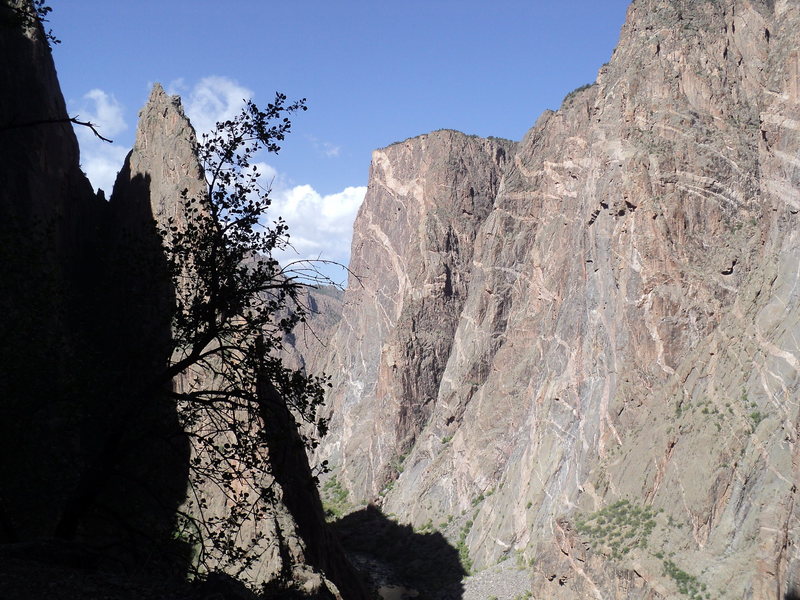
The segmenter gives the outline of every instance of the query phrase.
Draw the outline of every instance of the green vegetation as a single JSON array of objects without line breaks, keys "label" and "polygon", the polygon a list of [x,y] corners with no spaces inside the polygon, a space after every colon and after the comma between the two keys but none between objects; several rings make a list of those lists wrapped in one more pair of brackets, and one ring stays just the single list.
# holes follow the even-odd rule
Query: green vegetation
[{"label": "green vegetation", "polygon": [[[308,435],[298,437],[310,447],[327,429],[326,421],[316,416],[329,380],[284,367],[278,352],[285,338],[307,315],[303,305],[304,283],[329,283],[307,263],[285,269],[273,256],[288,246],[288,229],[282,219],[267,218],[272,201],[269,188],[262,186],[256,156],[263,151],[277,153],[291,126],[288,116],[305,109],[304,100],[288,104],[284,95],[280,94],[263,110],[248,100],[239,114],[217,124],[210,133],[202,134],[194,147],[204,181],[203,189],[195,192],[185,188],[177,199],[175,215],[156,225],[164,263],[161,288],[170,290],[162,304],[153,304],[151,314],[160,309],[171,319],[166,357],[171,357],[152,382],[143,381],[141,390],[159,388],[181,376],[193,383],[169,391],[169,402],[174,406],[179,426],[191,448],[186,509],[181,516],[195,521],[196,527],[185,529],[204,550],[195,571],[232,568],[243,574],[260,559],[265,534],[241,535],[246,524],[271,515],[276,492],[268,482],[287,476],[274,467],[271,457],[279,448],[284,451],[299,424],[309,424]],[[212,517],[204,510],[219,498],[225,498],[223,515]],[[126,415],[146,397],[133,393],[120,415]],[[98,462],[121,464],[126,448],[120,446],[119,457],[98,456]],[[119,425],[108,425],[106,435],[120,435],[129,425],[121,419]],[[332,493],[334,510],[344,502],[346,491]],[[167,324],[167,318],[157,318],[155,324]]]},{"label": "green vegetation", "polygon": [[352,510],[353,506],[348,499],[348,493],[335,475],[326,481],[321,490],[321,497],[326,517],[328,521],[337,520]]},{"label": "green vegetation", "polygon": [[407,451],[395,456],[391,462],[391,468],[399,474],[403,472],[405,462],[408,457],[409,452]]},{"label": "green vegetation", "polygon": [[628,554],[635,547],[646,548],[648,537],[656,525],[655,518],[657,513],[652,508],[636,506],[627,500],[619,500],[613,504],[587,516],[577,520],[576,525],[578,532],[590,538],[593,547],[600,549],[606,547],[610,549],[611,558],[619,559]]},{"label": "green vegetation", "polygon": [[[440,128],[429,133],[434,133],[449,132],[464,136],[471,139],[485,139],[503,142],[508,142],[513,143],[514,141],[507,138],[492,136],[488,136],[485,138],[476,134],[470,134],[457,130],[449,128]],[[426,137],[431,134],[426,133],[410,137],[403,140],[397,140],[386,146],[387,148],[398,144],[402,144],[420,138]]]},{"label": "green vegetation", "polygon": [[[687,400],[677,399],[675,406],[675,418],[679,419],[685,414],[695,414],[698,410],[703,416],[713,418],[713,424],[717,432],[721,432],[723,420],[737,414],[734,407],[730,401],[718,404],[708,399],[699,401],[694,404]],[[739,402],[746,414],[745,421],[753,433],[758,426],[769,414],[758,410],[758,404],[748,398],[746,390],[742,388]],[[671,432],[673,428],[669,427],[666,432]]]},{"label": "green vegetation", "polygon": [[495,136],[490,136],[492,135],[486,137],[486,139],[494,141],[510,142],[512,143],[515,141],[508,138],[506,138]]},{"label": "green vegetation", "polygon": [[495,493],[495,488],[490,488],[484,492],[480,493],[477,497],[473,498],[471,502],[472,507],[476,507],[486,499]]},{"label": "green vegetation", "polygon": [[676,418],[680,418],[682,416],[683,412],[683,404],[680,400],[676,403],[675,408],[675,416]]},{"label": "green vegetation", "polygon": [[572,99],[580,93],[590,88],[596,84],[594,83],[587,83],[576,88],[567,94],[562,101],[562,105]]},{"label": "green vegetation", "polygon": [[668,576],[676,582],[679,592],[683,595],[687,596],[692,600],[699,600],[710,599],[710,594],[707,590],[706,584],[699,582],[697,578],[680,569],[673,561],[667,559],[663,561],[664,569],[663,574]]},{"label": "green vegetation", "polygon": [[[284,367],[278,352],[295,325],[304,320],[307,283],[325,283],[313,273],[313,262],[284,268],[273,256],[288,246],[288,233],[259,174],[263,153],[276,153],[291,130],[290,116],[305,109],[305,101],[291,103],[280,93],[263,109],[248,101],[239,113],[228,115],[210,133],[171,140],[191,147],[199,165],[184,162],[166,186],[189,185],[165,200],[163,218],[135,208],[151,186],[150,175],[132,177],[126,186],[126,202],[113,218],[93,205],[53,222],[52,238],[72,230],[81,219],[102,219],[104,232],[85,227],[86,240],[60,240],[55,248],[69,252],[36,272],[36,256],[23,263],[29,278],[59,281],[44,306],[57,316],[41,338],[33,336],[19,317],[13,324],[46,350],[53,339],[65,358],[49,352],[32,365],[49,387],[46,405],[58,407],[45,426],[24,433],[39,445],[59,448],[59,462],[40,461],[45,470],[26,474],[31,480],[57,478],[59,489],[35,536],[102,545],[110,564],[135,564],[196,578],[215,570],[239,576],[245,584],[256,585],[256,565],[271,542],[253,522],[272,516],[278,486],[310,476],[301,444],[324,432],[325,423],[316,417],[328,380]],[[38,27],[50,11],[44,0],[2,2],[3,43],[15,47],[20,28]],[[17,422],[24,431],[28,413],[37,421],[35,388],[23,390],[26,409],[16,419],[16,400],[3,390],[4,421]],[[24,289],[3,297],[3,314],[26,316]],[[38,209],[11,227],[35,225],[32,238],[51,224],[39,221]],[[15,517],[7,518],[3,504],[3,538],[17,539]],[[6,236],[17,232],[4,225],[0,246],[8,257]],[[62,108],[52,121],[91,125],[67,118]],[[52,67],[44,63],[30,67],[46,78]],[[69,197],[83,206],[84,190],[75,188]],[[43,453],[27,458],[27,470],[36,465]],[[43,207],[59,199],[33,198]],[[156,158],[176,162],[184,158],[167,155]],[[17,269],[1,259],[6,274]],[[184,126],[165,113],[171,126]],[[23,383],[30,379],[11,368]],[[45,31],[47,43],[58,41]]]},{"label": "green vegetation", "polygon": [[379,494],[382,498],[383,497],[390,492],[393,488],[396,480],[392,479],[386,483],[380,491]]},{"label": "green vegetation", "polygon": [[667,518],[667,523],[668,527],[673,528],[681,529],[683,526],[683,524],[679,523],[673,519],[673,518],[670,514]]},{"label": "green vegetation", "polygon": [[763,421],[766,417],[768,415],[757,410],[758,404],[749,400],[746,390],[742,387],[741,393],[741,397],[740,399],[745,411],[750,410],[749,417],[751,421],[751,431],[754,432],[762,420]]},{"label": "green vegetation", "polygon": [[[656,520],[657,516],[663,509],[656,511],[649,507],[638,506],[627,500],[620,500],[590,515],[579,518],[576,522],[578,532],[589,538],[592,547],[613,559],[619,560],[635,548],[647,548],[648,538],[657,525]],[[711,596],[706,584],[699,581],[697,577],[679,568],[673,560],[675,552],[666,553],[663,549],[650,554],[663,563],[663,574],[672,579],[676,584],[680,594],[692,600],[710,600]],[[668,515],[662,527],[679,529],[683,526],[676,522],[672,516]]]},{"label": "green vegetation", "polygon": [[466,573],[468,575],[472,573],[473,565],[466,542],[466,539],[470,532],[473,525],[473,520],[469,519],[462,528],[459,537],[456,547],[458,551],[460,560],[462,567]]},{"label": "green vegetation", "polygon": [[45,34],[45,40],[51,51],[53,46],[61,43],[59,39],[55,36],[52,29],[45,29],[44,24],[50,20],[45,17],[52,11],[46,0],[33,0],[29,3],[22,3],[18,6],[10,2],[6,2],[5,7],[10,13],[8,20],[4,25],[7,27],[12,26],[16,26],[24,28],[29,28],[36,27],[38,23],[41,23]]},{"label": "green vegetation", "polygon": [[420,533],[432,533],[436,531],[436,529],[430,517],[417,531]]}]

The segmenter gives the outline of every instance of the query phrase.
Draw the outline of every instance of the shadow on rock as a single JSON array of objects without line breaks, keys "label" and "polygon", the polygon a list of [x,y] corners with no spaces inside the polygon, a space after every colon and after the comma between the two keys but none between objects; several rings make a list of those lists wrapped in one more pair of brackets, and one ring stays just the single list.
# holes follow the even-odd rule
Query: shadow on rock
[{"label": "shadow on rock", "polygon": [[458,551],[438,532],[425,533],[415,532],[411,526],[400,524],[388,518],[375,506],[368,507],[345,516],[333,523],[332,527],[351,559],[370,576],[372,587],[382,591],[381,596],[386,599],[413,597],[421,600],[429,598],[455,600],[462,598],[464,589],[461,582],[466,573],[460,562]]}]

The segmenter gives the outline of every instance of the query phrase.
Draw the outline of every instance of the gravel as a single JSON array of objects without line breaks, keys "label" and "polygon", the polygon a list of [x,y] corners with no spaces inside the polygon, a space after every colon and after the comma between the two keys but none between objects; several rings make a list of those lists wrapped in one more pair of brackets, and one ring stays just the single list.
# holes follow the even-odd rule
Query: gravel
[{"label": "gravel", "polygon": [[464,579],[463,583],[464,587],[463,600],[509,600],[530,598],[531,582],[529,569],[519,566],[515,558],[510,558],[496,565]]}]

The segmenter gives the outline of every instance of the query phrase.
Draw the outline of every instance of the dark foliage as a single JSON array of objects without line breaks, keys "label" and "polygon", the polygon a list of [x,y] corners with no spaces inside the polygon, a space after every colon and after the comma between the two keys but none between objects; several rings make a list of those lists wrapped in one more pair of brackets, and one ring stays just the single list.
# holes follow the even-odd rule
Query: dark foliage
[{"label": "dark foliage", "polygon": [[[190,438],[192,450],[189,503],[180,521],[177,534],[196,549],[195,567],[200,571],[214,564],[244,576],[264,551],[264,538],[252,525],[244,536],[243,525],[268,518],[273,507],[273,493],[263,384],[277,392],[297,419],[313,426],[317,433],[324,433],[326,423],[315,419],[316,409],[322,401],[327,379],[284,368],[278,355],[283,339],[306,315],[300,300],[303,285],[325,281],[307,264],[282,267],[272,255],[288,244],[287,225],[279,218],[264,226],[270,204],[269,190],[261,185],[259,169],[251,162],[258,151],[277,152],[291,125],[288,115],[305,108],[303,100],[289,105],[281,93],[263,111],[250,101],[236,118],[219,123],[212,133],[203,136],[196,150],[206,178],[206,193],[198,198],[182,192],[182,213],[161,230],[176,299],[172,321],[173,354],[164,379],[178,378],[180,384],[173,394],[182,428]],[[219,511],[219,496],[225,497],[225,510]]]},{"label": "dark foliage", "polygon": [[[11,12],[9,21],[2,25],[14,28],[21,27],[25,28],[38,27],[38,23],[44,23],[48,22],[47,16],[53,9],[47,4],[47,0],[35,0],[19,2],[12,0],[2,0],[3,2]],[[61,43],[59,39],[54,35],[52,28],[45,31],[43,28],[46,42],[50,46]]]}]

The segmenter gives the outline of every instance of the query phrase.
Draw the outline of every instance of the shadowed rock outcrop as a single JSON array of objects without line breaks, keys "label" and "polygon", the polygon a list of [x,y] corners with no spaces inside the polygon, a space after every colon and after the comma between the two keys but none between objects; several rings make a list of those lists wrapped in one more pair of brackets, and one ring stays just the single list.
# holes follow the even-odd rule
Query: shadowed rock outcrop
[{"label": "shadowed rock outcrop", "polygon": [[[263,540],[253,552],[261,558],[245,573],[248,579],[257,583],[278,580],[295,584],[306,592],[333,598],[326,586],[326,578],[334,583],[333,589],[347,598],[360,598],[364,593],[355,572],[344,557],[335,539],[327,530],[321,504],[295,422],[282,400],[270,383],[264,380],[259,391],[264,407],[263,419],[269,440],[268,449],[272,464],[272,475],[258,484],[270,488],[276,496],[268,518],[250,519],[239,532],[242,539],[252,539],[263,534]],[[178,96],[168,96],[157,83],[141,113],[135,144],[115,184],[111,204],[121,224],[134,221],[143,215],[163,229],[171,223],[180,228],[187,222],[181,195],[187,189],[187,198],[201,198],[205,192],[205,181],[196,155],[194,130],[183,112]],[[172,382],[176,389],[181,391],[214,386],[214,368],[195,366]],[[209,500],[201,518],[223,518],[227,515],[229,498],[212,484],[205,492]],[[212,564],[207,567],[238,572],[239,565]],[[191,503],[182,510],[196,510]],[[170,314],[168,305],[160,313]],[[196,425],[202,431],[203,423]]]},{"label": "shadowed rock outcrop", "polygon": [[[0,479],[0,541],[32,545],[48,557],[47,539],[87,546],[70,552],[100,552],[103,567],[127,568],[135,563],[140,570],[170,571],[167,560],[157,567],[146,558],[158,552],[171,555],[173,515],[185,492],[185,445],[173,444],[175,422],[174,407],[153,401],[152,371],[163,364],[169,336],[169,314],[154,316],[155,297],[169,298],[163,286],[153,295],[157,265],[150,261],[146,278],[121,269],[125,259],[112,212],[102,197],[96,197],[79,166],[78,146],[67,114],[44,33],[34,22],[20,21],[18,11],[32,11],[29,2],[14,2],[0,6],[0,46],[4,58],[0,73],[0,143],[3,186],[0,192],[0,260],[4,267],[4,283],[0,298],[3,376],[0,385]],[[154,230],[125,226],[137,241],[161,249]]]},{"label": "shadowed rock outcrop", "polygon": [[463,593],[462,579],[466,574],[457,552],[439,532],[415,531],[410,525],[402,525],[382,514],[373,504],[351,513],[334,522],[332,526],[351,557],[360,563],[373,579],[372,586],[378,589],[389,587],[408,590],[412,597],[460,599]]},{"label": "shadowed rock outcrop", "polygon": [[[192,554],[173,533],[177,511],[185,502],[190,449],[168,389],[186,382],[163,380],[171,349],[172,281],[165,266],[158,226],[182,217],[181,190],[199,196],[205,187],[194,149],[194,133],[177,100],[156,86],[141,115],[136,144],[117,179],[110,203],[95,195],[80,169],[77,143],[68,118],[44,35],[40,26],[21,27],[13,8],[32,8],[27,0],[0,3],[0,177],[0,259],[4,270],[0,302],[0,361],[4,366],[0,392],[0,597],[40,598],[44,586],[25,579],[38,572],[65,597],[162,597],[253,596],[224,574],[217,574],[204,588],[188,588],[183,581]],[[364,598],[360,582],[324,523],[322,508],[296,427],[281,398],[272,396],[268,450],[281,458],[274,471],[276,499],[271,521],[251,525],[266,531],[268,547],[253,574],[257,584],[285,574],[310,597]]]}]

